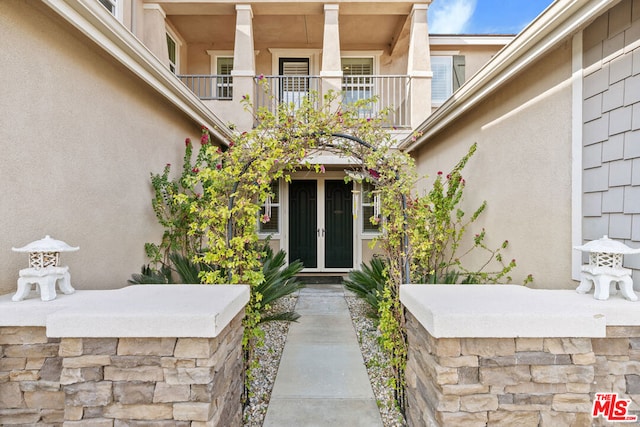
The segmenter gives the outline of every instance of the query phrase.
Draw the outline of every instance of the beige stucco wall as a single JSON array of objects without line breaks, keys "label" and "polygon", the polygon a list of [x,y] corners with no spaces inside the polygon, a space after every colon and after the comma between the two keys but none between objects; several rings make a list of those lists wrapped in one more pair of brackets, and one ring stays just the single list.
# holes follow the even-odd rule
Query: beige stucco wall
[{"label": "beige stucco wall", "polygon": [[[520,283],[530,273],[534,275],[534,286],[548,288],[566,288],[574,286],[571,280],[571,110],[571,88],[570,83],[571,43],[564,43],[560,47],[541,58],[513,80],[427,142],[421,149],[414,153],[420,174],[427,174],[432,176],[420,182],[422,192],[440,169],[446,173],[464,155],[472,143],[478,142],[478,150],[464,171],[467,186],[463,205],[468,215],[485,199],[489,205],[473,229],[468,230],[470,236],[486,228],[489,247],[497,247],[506,238],[511,246],[505,254],[506,262],[515,257],[518,266],[512,276],[515,283]],[[471,264],[481,261],[472,257]]]},{"label": "beige stucco wall", "polygon": [[447,55],[454,53],[457,55],[463,55],[465,58],[465,79],[467,80],[471,77],[491,59],[503,46],[499,45],[439,45],[431,47],[431,56],[440,54]]},{"label": "beige stucco wall", "polygon": [[0,101],[0,139],[3,149],[0,164],[0,294],[15,291],[19,268],[27,267],[27,255],[11,252],[11,246],[22,246],[47,234],[80,248],[79,252],[62,254],[63,264],[69,265],[73,284],[78,289],[114,288],[124,286],[131,273],[137,273],[145,261],[144,242],[159,241],[162,233],[150,205],[152,194],[149,177],[150,172],[160,172],[166,163],[181,165],[185,137],[198,138],[200,128],[174,107],[151,91],[144,83],[57,17],[36,1],[0,1],[0,38],[5,44],[5,54],[0,64],[0,76],[14,84],[4,84]]}]

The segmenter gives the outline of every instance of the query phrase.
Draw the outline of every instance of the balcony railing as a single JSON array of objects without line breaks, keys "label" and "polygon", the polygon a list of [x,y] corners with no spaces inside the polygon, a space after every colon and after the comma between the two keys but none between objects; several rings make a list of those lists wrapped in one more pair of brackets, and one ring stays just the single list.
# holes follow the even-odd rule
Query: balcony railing
[{"label": "balcony railing", "polygon": [[[366,99],[375,99],[372,103],[358,110],[360,117],[367,118],[375,116],[384,110],[388,113],[386,123],[389,127],[410,128],[410,108],[411,80],[409,76],[403,75],[373,75],[353,76],[349,75],[342,78],[343,103],[347,104]],[[322,78],[318,76],[299,75],[295,76],[265,76],[255,77],[256,87],[254,98],[254,104],[256,108],[265,107],[273,111],[278,103],[293,103],[294,108],[301,106],[304,99],[312,91],[321,93]],[[233,93],[233,78],[228,75],[179,75],[178,77],[198,96],[204,100],[231,100]]]},{"label": "balcony railing", "polygon": [[[410,77],[405,75],[368,75],[364,76],[344,76],[342,81],[343,103],[347,104],[354,103],[359,100],[376,99],[371,103],[357,111],[362,118],[373,117],[386,109],[387,115],[386,124],[391,127],[410,127],[409,101],[410,91]],[[299,106],[310,90],[320,92],[322,78],[315,76],[262,76],[256,78],[257,89],[256,90],[256,107],[266,107],[272,110],[275,108],[275,103],[287,102]]]},{"label": "balcony railing", "polygon": [[294,108],[299,108],[311,91],[320,93],[321,85],[321,78],[316,76],[300,75],[288,75],[286,76],[261,76],[255,78],[256,85],[255,98],[256,102],[255,107],[260,108],[265,107],[271,111],[275,111],[276,105],[282,103],[293,104]]},{"label": "balcony railing", "polygon": [[360,117],[367,118],[374,116],[385,110],[387,114],[387,125],[395,127],[410,127],[410,114],[409,107],[411,83],[410,77],[405,75],[371,75],[355,76],[349,75],[343,77],[342,87],[343,95],[343,103],[348,104],[361,100],[374,99],[367,107],[359,110]]},{"label": "balcony railing", "polygon": [[202,100],[231,100],[233,93],[233,78],[229,75],[178,75],[177,77],[193,92]]}]

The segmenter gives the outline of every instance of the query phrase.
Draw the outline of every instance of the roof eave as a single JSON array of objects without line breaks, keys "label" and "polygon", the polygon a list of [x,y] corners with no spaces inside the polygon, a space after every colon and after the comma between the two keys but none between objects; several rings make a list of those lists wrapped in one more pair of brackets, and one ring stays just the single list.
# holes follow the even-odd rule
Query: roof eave
[{"label": "roof eave", "polygon": [[197,124],[208,127],[213,137],[221,143],[226,145],[231,140],[232,134],[225,124],[192,92],[176,78],[174,74],[166,67],[128,30],[99,3],[94,0],[42,0],[46,5],[122,64],[168,101],[181,110]]}]

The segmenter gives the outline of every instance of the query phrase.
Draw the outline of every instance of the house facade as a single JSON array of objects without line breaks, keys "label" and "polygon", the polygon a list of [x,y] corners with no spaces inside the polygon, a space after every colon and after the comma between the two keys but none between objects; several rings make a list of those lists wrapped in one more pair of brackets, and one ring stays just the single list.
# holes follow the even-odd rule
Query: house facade
[{"label": "house facade", "polygon": [[[144,18],[154,21],[153,33],[145,30],[145,45],[157,47],[157,56],[164,59],[182,82],[188,87],[224,122],[232,124],[240,132],[254,127],[254,116],[245,110],[242,101],[246,95],[252,99],[254,108],[273,107],[273,102],[298,103],[310,90],[323,94],[330,90],[343,93],[342,102],[378,97],[372,112],[390,108],[388,126],[397,139],[403,139],[463,83],[467,74],[472,74],[512,38],[505,36],[429,36],[427,24],[428,2],[383,1],[324,3],[314,1],[277,3],[265,2],[238,2],[186,4],[180,1],[163,0],[143,5]],[[357,183],[343,183],[349,159],[318,154],[309,159],[311,163],[322,164],[324,172],[320,174],[304,171],[294,175],[292,183],[274,183],[275,198],[269,201],[268,211],[271,222],[260,225],[262,237],[270,236],[273,247],[285,249],[290,260],[301,259],[308,273],[345,273],[372,257],[371,240],[378,235],[378,228],[369,223],[374,204],[370,189]],[[165,53],[164,39],[169,41],[169,56]]]},{"label": "house facade", "polygon": [[[50,234],[82,249],[63,258],[79,288],[118,288],[146,262],[143,243],[157,241],[162,234],[150,207],[149,173],[161,171],[165,163],[180,165],[185,136],[197,140],[201,125],[211,128],[216,144],[226,145],[234,133],[253,127],[254,118],[240,106],[242,97],[249,94],[257,108],[271,97],[278,102],[298,102],[309,90],[344,92],[343,102],[378,96],[376,109],[391,108],[388,126],[397,139],[404,139],[467,78],[511,39],[503,36],[429,36],[427,24],[428,1],[305,2],[206,2],[120,0],[6,1],[0,4],[0,36],[11,43],[0,71],[15,83],[3,89],[0,135],[5,147],[1,164],[3,202],[0,220],[5,251],[0,251],[0,292],[15,290],[18,269],[26,267],[27,260],[9,250]],[[285,249],[292,259],[301,258],[308,272],[345,273],[372,255],[369,243],[379,232],[368,220],[374,207],[370,189],[343,182],[348,160],[329,156],[316,156],[314,161],[323,165],[325,173],[300,172],[291,184],[275,183],[276,196],[269,203],[272,221],[261,225],[261,236],[271,236],[274,246]],[[258,89],[258,79],[269,82],[269,95]]]},{"label": "house facade", "polygon": [[[580,277],[580,265],[587,262],[586,256],[571,248],[607,235],[632,247],[640,247],[640,4],[637,0],[577,2],[558,0],[525,29],[418,128],[423,134],[417,141],[405,140],[399,146],[413,155],[422,172],[429,173],[451,167],[475,141],[479,150],[466,168],[467,189],[466,206],[470,209],[487,199],[488,207],[478,225],[486,229],[491,247],[508,238],[511,252],[517,259],[516,282],[533,272],[535,286],[545,288],[572,288]],[[640,258],[627,255],[624,266],[633,270],[634,287],[640,287]],[[480,263],[482,259],[470,257],[469,261]]]},{"label": "house facade", "polygon": [[[72,284],[79,289],[107,289],[125,286],[129,277],[148,261],[144,253],[144,243],[158,241],[163,232],[150,209],[151,197],[150,172],[161,172],[166,162],[181,166],[185,137],[199,138],[201,125],[225,130],[224,124],[153,55],[133,33],[96,1],[51,2],[10,0],[0,2],[0,38],[8,43],[0,73],[6,80],[0,99],[0,139],[2,146],[0,176],[2,200],[0,204],[0,294],[15,292],[19,270],[28,267],[27,254],[11,252],[11,247],[19,247],[48,235],[80,247],[79,251],[61,255],[61,264],[69,266]],[[220,144],[230,136],[215,131],[212,136]]]}]

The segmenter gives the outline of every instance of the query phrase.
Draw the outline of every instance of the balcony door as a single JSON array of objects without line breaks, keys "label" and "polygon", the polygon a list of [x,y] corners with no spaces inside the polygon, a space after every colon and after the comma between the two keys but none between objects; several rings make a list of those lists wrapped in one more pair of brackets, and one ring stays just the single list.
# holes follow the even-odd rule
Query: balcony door
[{"label": "balcony door", "polygon": [[352,184],[348,184],[341,180],[324,180],[293,180],[289,186],[289,261],[300,259],[307,270],[325,271],[335,269],[353,269],[353,226],[352,203]]},{"label": "balcony door", "polygon": [[310,71],[310,63],[309,58],[279,58],[279,75],[282,77],[279,94],[279,101],[285,103],[292,103],[296,106],[300,106],[303,100],[309,92],[310,86],[310,81],[309,77]]}]

